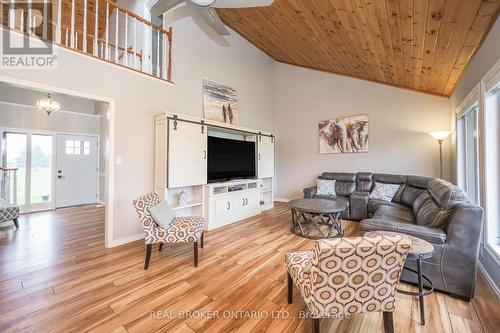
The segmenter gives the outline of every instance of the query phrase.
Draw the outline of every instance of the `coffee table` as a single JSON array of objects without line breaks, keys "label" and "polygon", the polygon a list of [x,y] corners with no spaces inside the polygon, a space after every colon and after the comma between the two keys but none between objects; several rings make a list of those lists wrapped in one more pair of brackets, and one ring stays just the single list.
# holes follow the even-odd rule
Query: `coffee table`
[{"label": "coffee table", "polygon": [[[410,239],[412,243],[411,248],[408,254],[407,258],[414,259],[416,260],[417,270],[412,269],[405,266],[404,269],[417,275],[418,286],[419,292],[414,292],[398,289],[396,290],[400,293],[412,296],[418,296],[420,305],[420,314],[421,324],[425,326],[425,321],[424,296],[430,295],[433,292],[434,288],[432,281],[422,273],[422,265],[421,260],[431,258],[435,252],[433,245],[428,242],[417,237],[401,233],[386,231],[372,231],[365,234],[364,236],[370,237],[388,235],[386,236],[399,235],[403,235]],[[427,281],[429,285],[427,290],[424,290],[423,280]]]},{"label": "coffee table", "polygon": [[342,224],[341,223],[340,214],[347,209],[347,204],[343,201],[335,199],[297,199],[289,202],[288,205],[291,209],[292,217],[291,231],[300,236],[312,239],[322,239],[339,237],[343,236]]}]

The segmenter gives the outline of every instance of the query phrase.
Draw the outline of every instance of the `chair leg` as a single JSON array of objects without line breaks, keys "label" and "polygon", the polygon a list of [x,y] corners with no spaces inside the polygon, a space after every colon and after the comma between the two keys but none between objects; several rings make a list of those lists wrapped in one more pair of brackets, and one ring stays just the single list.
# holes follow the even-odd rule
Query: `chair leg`
[{"label": "chair leg", "polygon": [[288,304],[292,304],[293,300],[293,281],[289,273],[287,273],[287,277],[288,295]]},{"label": "chair leg", "polygon": [[14,218],[13,220],[14,224],[17,229],[19,228],[18,219],[19,218]]},{"label": "chair leg", "polygon": [[151,256],[152,248],[153,244],[147,244],[146,251],[145,261],[144,270],[147,270],[148,268]]},{"label": "chair leg", "polygon": [[315,333],[319,333],[320,331],[320,319],[318,318],[314,318],[312,319],[313,321],[313,327],[312,332]]},{"label": "chair leg", "polygon": [[201,248],[204,248],[204,232],[202,232],[201,237]]},{"label": "chair leg", "polygon": [[385,333],[394,333],[393,318],[393,312],[383,312],[384,329]]},{"label": "chair leg", "polygon": [[198,267],[198,242],[194,242],[194,267]]},{"label": "chair leg", "polygon": [[159,246],[159,251],[161,252],[162,251],[163,243],[160,243]]}]

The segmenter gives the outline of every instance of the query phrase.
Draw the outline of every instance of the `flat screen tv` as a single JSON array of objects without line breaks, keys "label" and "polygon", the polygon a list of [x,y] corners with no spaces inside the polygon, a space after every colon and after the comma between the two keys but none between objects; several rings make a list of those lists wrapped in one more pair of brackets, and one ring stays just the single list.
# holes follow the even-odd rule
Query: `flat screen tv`
[{"label": "flat screen tv", "polygon": [[208,182],[216,182],[237,179],[242,179],[255,178],[256,174],[255,151],[255,144],[254,142],[229,139],[209,136],[208,139],[208,153],[207,178]]}]

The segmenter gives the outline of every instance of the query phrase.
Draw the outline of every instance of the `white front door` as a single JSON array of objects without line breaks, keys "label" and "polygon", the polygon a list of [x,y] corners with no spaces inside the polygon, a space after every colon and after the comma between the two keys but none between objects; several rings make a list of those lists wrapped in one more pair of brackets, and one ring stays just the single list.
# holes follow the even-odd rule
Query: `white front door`
[{"label": "white front door", "polygon": [[57,135],[57,157],[56,180],[56,208],[78,205],[89,204],[97,203],[98,146],[97,141],[97,137],[87,136],[61,135]]}]

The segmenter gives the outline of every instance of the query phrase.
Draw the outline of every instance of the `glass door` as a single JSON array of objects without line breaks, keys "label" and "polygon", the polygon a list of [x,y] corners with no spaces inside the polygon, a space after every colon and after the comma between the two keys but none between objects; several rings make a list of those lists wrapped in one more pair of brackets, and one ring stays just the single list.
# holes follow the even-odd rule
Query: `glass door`
[{"label": "glass door", "polygon": [[23,211],[26,204],[26,183],[27,145],[28,141],[27,138],[27,134],[23,133],[9,132],[3,132],[2,166],[9,168],[17,168],[17,185],[16,189],[17,195],[17,203]]},{"label": "glass door", "polygon": [[53,150],[54,142],[52,134],[25,133],[19,132],[7,132],[3,132],[2,153],[2,165],[11,168],[17,168],[17,202],[22,212],[27,212],[50,209],[54,207],[53,192],[54,194]]},{"label": "glass door", "polygon": [[31,135],[30,178],[30,210],[40,210],[52,208],[53,204],[53,135],[35,134]]}]

